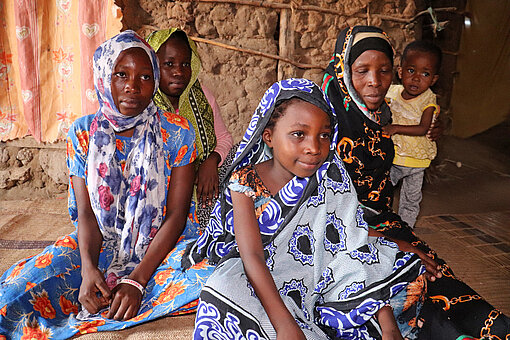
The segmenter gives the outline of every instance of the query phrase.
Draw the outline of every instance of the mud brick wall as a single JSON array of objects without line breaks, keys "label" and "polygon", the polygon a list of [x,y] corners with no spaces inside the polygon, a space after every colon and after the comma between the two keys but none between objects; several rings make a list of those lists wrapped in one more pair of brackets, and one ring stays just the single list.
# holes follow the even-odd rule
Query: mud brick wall
[{"label": "mud brick wall", "polygon": [[[413,24],[384,19],[388,17],[409,18],[416,14],[415,0],[358,0],[346,1],[324,0],[292,1],[293,8],[267,8],[231,2],[227,3],[177,0],[173,1],[159,0],[119,0],[124,14],[124,28],[131,28],[146,36],[153,30],[171,27],[180,27],[193,37],[198,37],[240,48],[258,51],[287,58],[297,63],[313,65],[318,67],[300,68],[283,61],[243,52],[235,51],[203,42],[197,43],[203,66],[200,81],[214,93],[221,108],[223,118],[235,141],[240,140],[255,109],[265,90],[275,81],[290,77],[304,77],[321,84],[323,71],[332,55],[337,35],[345,27],[358,24],[369,24],[379,26],[387,32],[398,54],[407,43],[415,39],[417,27]],[[335,11],[335,15],[301,8],[305,6],[314,6]],[[272,0],[273,4],[291,4],[291,2]]]}]

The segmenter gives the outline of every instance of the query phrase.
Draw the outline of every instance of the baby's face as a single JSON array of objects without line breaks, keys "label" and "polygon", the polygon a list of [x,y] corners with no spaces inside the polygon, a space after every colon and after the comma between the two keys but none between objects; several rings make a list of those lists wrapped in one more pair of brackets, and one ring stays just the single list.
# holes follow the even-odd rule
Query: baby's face
[{"label": "baby's face", "polygon": [[436,58],[433,54],[416,51],[409,51],[405,60],[403,60],[402,65],[398,70],[399,77],[401,78],[404,89],[402,95],[404,99],[408,100],[417,97],[433,85],[437,81],[438,77],[436,73],[437,62]]}]

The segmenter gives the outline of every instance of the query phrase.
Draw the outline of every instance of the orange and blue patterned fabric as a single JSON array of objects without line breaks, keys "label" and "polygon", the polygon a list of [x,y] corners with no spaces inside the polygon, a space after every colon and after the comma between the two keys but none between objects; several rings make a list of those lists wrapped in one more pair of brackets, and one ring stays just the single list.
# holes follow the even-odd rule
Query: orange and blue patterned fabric
[{"label": "orange and blue patterned fabric", "polygon": [[[128,274],[142,260],[146,246],[133,241],[133,248],[123,249],[123,240],[133,237],[144,240],[148,244],[155,235],[165,215],[165,206],[172,168],[187,165],[196,159],[193,129],[187,120],[175,114],[158,111],[153,103],[132,121],[119,117],[109,93],[108,77],[120,52],[131,47],[141,47],[147,52],[153,62],[154,74],[158,75],[158,65],[153,51],[145,42],[131,31],[126,31],[108,41],[99,48],[95,56],[97,62],[106,54],[103,65],[105,70],[95,83],[105,87],[97,90],[103,107],[94,115],[85,116],[75,121],[69,131],[67,141],[67,160],[70,176],[85,178],[94,211],[103,236],[103,242],[99,257],[98,269],[105,273],[106,283],[113,289],[118,278]],[[78,296],[81,280],[81,262],[76,231],[63,237],[40,254],[20,261],[4,273],[0,280],[0,337],[15,338],[60,339],[91,332],[122,329],[166,315],[184,313],[195,309],[198,297],[204,283],[214,268],[203,261],[185,271],[181,269],[181,257],[187,245],[199,236],[198,225],[192,204],[185,229],[175,247],[166,257],[154,273],[146,288],[138,315],[127,321],[116,321],[105,317],[106,309],[95,315],[90,315],[79,305]],[[76,228],[78,216],[75,196],[71,178],[69,194],[69,211],[71,219]],[[115,135],[116,126],[135,126],[133,137],[120,137]],[[150,213],[151,221],[144,224],[144,228],[131,226],[144,220],[148,207],[152,207]],[[156,187],[157,196],[147,192]],[[124,267],[120,266],[118,259],[124,257]]]}]

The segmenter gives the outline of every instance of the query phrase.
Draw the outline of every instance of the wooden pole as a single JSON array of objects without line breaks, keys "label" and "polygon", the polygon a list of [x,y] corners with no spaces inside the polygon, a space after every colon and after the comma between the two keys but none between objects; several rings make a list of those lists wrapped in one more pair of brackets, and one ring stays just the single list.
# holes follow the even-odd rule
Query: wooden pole
[{"label": "wooden pole", "polygon": [[[302,69],[325,69],[324,66],[296,62],[288,58],[289,54],[292,56],[295,44],[294,39],[293,30],[287,29],[280,29],[280,36],[279,53],[288,55],[282,56],[234,46],[203,38],[189,36],[189,38],[195,41],[213,45],[227,49],[247,53],[285,62]],[[282,14],[281,25],[289,25],[291,22],[291,11],[295,10],[316,11],[329,14],[342,15],[338,11],[310,5],[294,6],[282,3],[273,3],[262,0],[253,1],[247,0],[193,0],[198,2],[213,3],[226,3],[253,6],[281,10]],[[370,13],[368,5],[366,14],[361,13],[356,15],[356,17],[367,19],[368,24],[372,21],[372,18],[379,18],[383,20],[394,21],[407,24],[413,22],[420,16],[429,13],[427,10],[421,11],[411,18],[406,18]],[[434,8],[434,12],[453,12],[458,9],[455,7]],[[278,75],[280,79],[284,77],[283,65],[278,65]],[[160,29],[151,25],[150,28]]]},{"label": "wooden pole", "polygon": [[189,36],[189,38],[195,41],[209,44],[232,50],[251,54],[269,58],[282,61],[293,65],[299,68],[304,69],[324,69],[324,67],[322,66],[311,64],[299,63],[287,58],[272,54],[258,51],[244,48],[237,47],[222,43],[207,39],[196,37]]},{"label": "wooden pole", "polygon": [[[285,58],[291,58],[294,54],[295,47],[294,32],[292,20],[292,11],[287,9],[282,9],[280,17],[280,24],[278,44],[279,44],[279,55]],[[289,78],[285,71],[285,63],[278,63],[278,79],[282,79]]]}]

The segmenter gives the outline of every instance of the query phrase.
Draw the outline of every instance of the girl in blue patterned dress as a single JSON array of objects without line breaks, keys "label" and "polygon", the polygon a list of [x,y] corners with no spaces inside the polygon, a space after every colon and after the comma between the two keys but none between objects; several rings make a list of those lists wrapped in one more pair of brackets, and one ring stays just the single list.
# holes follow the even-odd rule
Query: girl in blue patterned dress
[{"label": "girl in blue patterned dress", "polygon": [[76,333],[121,329],[170,314],[177,314],[193,310],[202,285],[213,270],[204,260],[184,272],[180,266],[182,254],[187,244],[198,237],[198,224],[194,215],[194,206],[190,206],[194,175],[193,161],[196,157],[193,129],[186,119],[171,113],[159,111],[151,100],[159,83],[159,68],[155,52],[132,31],[125,31],[102,44],[94,53],[94,82],[100,105],[98,113],[77,119],[69,131],[67,142],[68,155],[67,159],[70,175],[69,212],[76,231],[62,238],[38,255],[21,261],[9,269],[0,279],[0,337],[49,339],[70,337]]},{"label": "girl in blue patterned dress", "polygon": [[349,177],[335,150],[337,133],[333,110],[328,100],[318,86],[306,79],[289,79],[276,83],[266,92],[251,121],[234,161],[229,184],[216,206],[209,224],[201,237],[189,247],[183,261],[187,267],[206,257],[218,265],[202,291],[196,319],[194,339],[377,339],[403,339],[398,327],[407,335],[413,332],[409,324],[417,315],[421,293],[418,288],[412,295],[406,289],[424,270],[418,256],[398,251],[396,244],[379,237],[371,237]]}]

